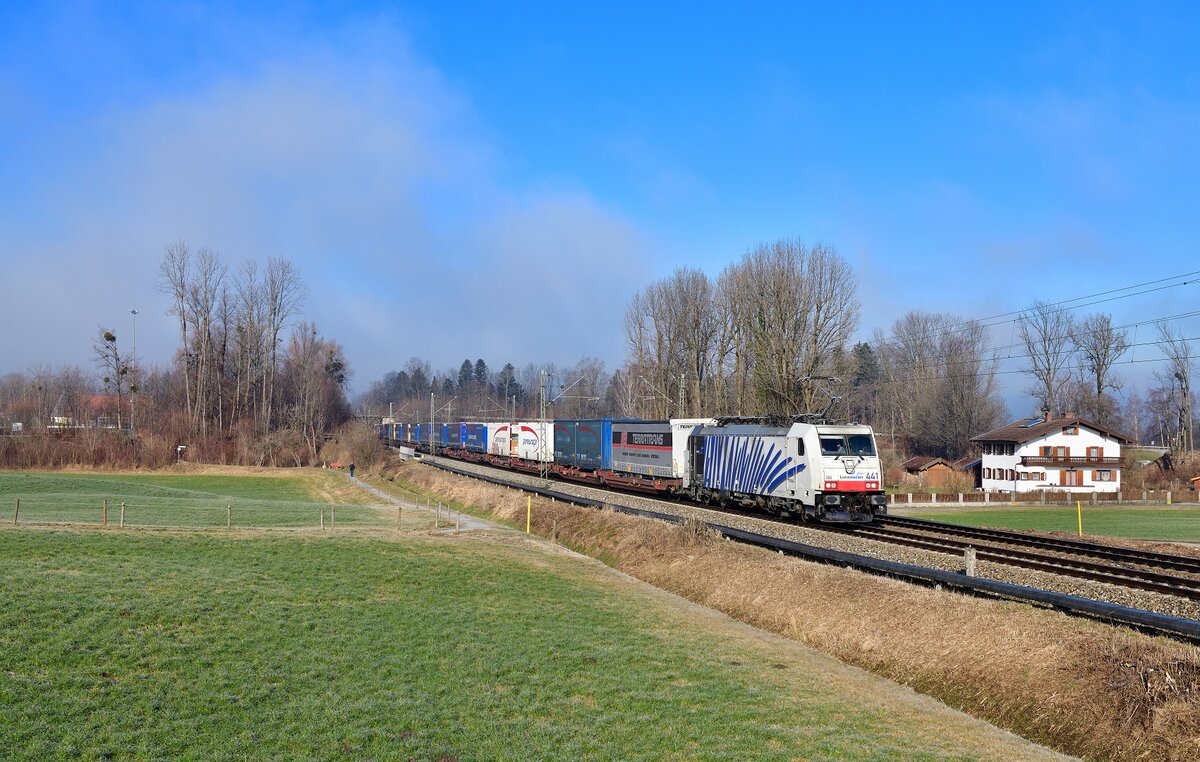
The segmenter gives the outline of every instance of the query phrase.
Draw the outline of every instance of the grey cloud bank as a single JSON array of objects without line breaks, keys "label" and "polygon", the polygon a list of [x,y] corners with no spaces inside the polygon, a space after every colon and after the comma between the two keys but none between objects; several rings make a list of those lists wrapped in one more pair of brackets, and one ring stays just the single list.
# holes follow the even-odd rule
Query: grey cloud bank
[{"label": "grey cloud bank", "polygon": [[442,368],[479,355],[493,364],[548,359],[570,363],[585,353],[619,361],[621,314],[629,294],[644,281],[645,236],[618,213],[577,189],[503,187],[503,162],[466,104],[430,69],[401,54],[388,63],[341,65],[325,59],[282,65],[67,127],[41,140],[25,205],[0,212],[0,259],[8,270],[1,309],[10,323],[26,327],[0,338],[0,373],[42,363],[91,365],[90,344],[98,323],[127,333],[130,307],[139,308],[138,349],[145,362],[165,363],[174,351],[176,328],[156,287],[158,262],[164,245],[179,240],[216,249],[232,267],[243,259],[285,256],[298,264],[311,290],[304,314],[346,347],[357,389],[416,354]]}]

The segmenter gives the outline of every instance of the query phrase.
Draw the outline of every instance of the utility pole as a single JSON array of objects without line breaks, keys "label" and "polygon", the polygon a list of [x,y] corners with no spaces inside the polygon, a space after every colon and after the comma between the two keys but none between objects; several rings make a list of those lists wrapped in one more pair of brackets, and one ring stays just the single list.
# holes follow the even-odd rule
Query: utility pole
[{"label": "utility pole", "polygon": [[680,382],[678,400],[678,418],[684,418],[684,399],[685,389],[684,385],[686,373],[680,373]]},{"label": "utility pole", "polygon": [[430,432],[429,436],[430,448],[430,455],[435,454],[434,432],[435,398],[434,392],[431,391],[430,396]]},{"label": "utility pole", "polygon": [[547,378],[550,374],[543,368],[540,372],[540,421],[545,423],[547,411]]},{"label": "utility pole", "polygon": [[133,324],[132,335],[132,363],[134,374],[131,397],[130,426],[131,434],[135,434],[136,430],[135,419],[136,421],[136,400],[138,388],[137,373],[136,334],[136,316],[139,314],[137,309],[130,309]]}]

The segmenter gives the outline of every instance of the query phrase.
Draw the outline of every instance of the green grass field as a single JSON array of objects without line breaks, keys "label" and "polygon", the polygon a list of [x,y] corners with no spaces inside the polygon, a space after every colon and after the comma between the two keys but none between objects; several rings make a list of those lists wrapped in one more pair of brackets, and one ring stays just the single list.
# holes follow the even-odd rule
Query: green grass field
[{"label": "green grass field", "polygon": [[373,539],[369,536],[173,534],[0,527],[0,706],[0,756],[28,759],[83,758],[664,759],[921,759],[1020,758],[1029,752],[956,715],[936,713],[901,690],[818,657],[817,669],[774,647],[696,621],[590,562],[488,537]]},{"label": "green grass field", "polygon": [[[1134,539],[1183,541],[1200,542],[1200,507],[1112,507],[1083,505],[1083,526],[1084,534]],[[1051,532],[1055,531],[1077,533],[1077,516],[1075,507],[1058,506],[1031,508],[1021,507],[980,510],[912,512],[903,514],[964,525]]]},{"label": "green grass field", "polygon": [[319,512],[323,510],[329,523],[329,505],[338,505],[336,520],[339,524],[373,526],[394,522],[393,513],[365,503],[373,499],[351,484],[341,472],[307,470],[286,476],[260,476],[193,474],[81,474],[57,472],[35,473],[0,472],[0,507],[10,520],[19,497],[21,522],[101,523],[103,502],[107,499],[109,525],[118,523],[121,503],[126,503],[126,525],[205,527],[225,527],[229,507],[233,526],[274,528],[319,526]]}]

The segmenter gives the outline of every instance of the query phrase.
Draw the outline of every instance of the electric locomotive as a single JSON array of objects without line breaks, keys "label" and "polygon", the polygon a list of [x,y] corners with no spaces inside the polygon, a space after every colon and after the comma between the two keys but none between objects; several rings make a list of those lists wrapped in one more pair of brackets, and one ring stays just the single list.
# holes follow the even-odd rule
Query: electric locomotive
[{"label": "electric locomotive", "polygon": [[718,419],[718,425],[698,428],[688,440],[688,475],[683,488],[694,499],[702,502],[745,506],[783,517],[797,515],[804,519],[832,522],[871,522],[875,516],[886,514],[887,502],[882,486],[881,467],[871,426],[855,424],[837,425],[774,421],[767,419]]}]

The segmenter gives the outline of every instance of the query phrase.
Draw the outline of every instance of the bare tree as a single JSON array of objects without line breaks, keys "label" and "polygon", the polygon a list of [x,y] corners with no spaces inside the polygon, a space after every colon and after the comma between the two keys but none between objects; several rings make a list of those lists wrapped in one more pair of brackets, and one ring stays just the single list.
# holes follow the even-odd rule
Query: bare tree
[{"label": "bare tree", "polygon": [[1195,366],[1196,357],[1188,341],[1181,332],[1171,327],[1165,320],[1157,324],[1159,339],[1158,343],[1167,360],[1167,369],[1157,374],[1164,387],[1171,390],[1175,410],[1174,435],[1170,438],[1172,451],[1194,451],[1194,403],[1191,386],[1191,381]]},{"label": "bare tree", "polygon": [[1029,365],[1025,372],[1033,378],[1035,383],[1027,392],[1038,401],[1042,409],[1052,412],[1063,412],[1058,410],[1064,389],[1069,379],[1069,365],[1072,354],[1071,340],[1073,323],[1070,313],[1055,305],[1037,300],[1024,311],[1019,322],[1021,340],[1027,354]]},{"label": "bare tree", "polygon": [[[187,303],[191,269],[191,252],[186,242],[179,241],[166,247],[160,266],[160,291],[167,294],[171,300],[168,313],[178,318],[180,329],[180,351],[184,356],[184,363],[189,343],[189,325]],[[185,410],[190,417],[192,408],[190,373],[184,372],[185,396]]]},{"label": "bare tree", "polygon": [[1129,348],[1128,332],[1113,327],[1110,315],[1096,314],[1074,324],[1071,330],[1071,339],[1079,355],[1079,380],[1074,394],[1068,395],[1072,398],[1071,407],[1081,415],[1103,426],[1112,426],[1118,415],[1116,400],[1105,392],[1109,390],[1116,391],[1120,389],[1121,383],[1113,373],[1113,367]]},{"label": "bare tree", "polygon": [[98,332],[98,337],[92,346],[97,366],[101,371],[105,390],[116,395],[117,401],[116,409],[117,429],[122,428],[122,411],[124,394],[126,389],[126,379],[130,371],[128,361],[118,347],[116,335],[101,326]]},{"label": "bare tree", "polygon": [[267,429],[272,425],[275,400],[275,381],[278,365],[278,352],[282,330],[289,320],[297,314],[306,296],[306,289],[295,266],[289,260],[273,257],[268,260],[264,280],[263,289],[267,346],[267,360],[269,369],[264,390],[264,422]]},{"label": "bare tree", "polygon": [[956,458],[968,453],[970,437],[996,427],[1004,413],[996,379],[997,356],[988,350],[988,333],[977,321],[964,321],[957,315],[913,311],[899,318],[893,325],[891,337],[886,339],[878,332],[875,339],[880,364],[877,425],[893,432],[893,441],[899,438],[910,452]]}]

